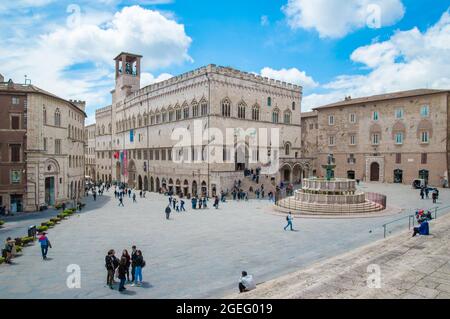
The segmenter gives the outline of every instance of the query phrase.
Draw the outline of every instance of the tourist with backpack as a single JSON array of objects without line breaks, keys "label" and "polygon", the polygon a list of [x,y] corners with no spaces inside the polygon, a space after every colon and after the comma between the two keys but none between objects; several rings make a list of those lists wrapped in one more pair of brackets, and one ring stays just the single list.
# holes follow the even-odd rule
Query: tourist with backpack
[{"label": "tourist with backpack", "polygon": [[290,211],[286,217],[287,224],[284,228],[285,231],[289,226],[290,228],[290,230],[293,231],[293,229],[294,231],[292,222],[293,218],[291,213]]}]

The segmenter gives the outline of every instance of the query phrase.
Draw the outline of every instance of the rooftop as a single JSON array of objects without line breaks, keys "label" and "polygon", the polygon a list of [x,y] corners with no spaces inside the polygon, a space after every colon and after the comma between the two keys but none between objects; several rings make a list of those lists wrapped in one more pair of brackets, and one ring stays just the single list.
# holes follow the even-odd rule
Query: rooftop
[{"label": "rooftop", "polygon": [[370,96],[366,97],[356,98],[347,97],[342,101],[337,102],[317,107],[312,110],[334,107],[345,106],[381,101],[403,98],[442,93],[446,93],[450,92],[450,90],[423,89],[416,89],[414,90],[402,91],[383,94]]}]

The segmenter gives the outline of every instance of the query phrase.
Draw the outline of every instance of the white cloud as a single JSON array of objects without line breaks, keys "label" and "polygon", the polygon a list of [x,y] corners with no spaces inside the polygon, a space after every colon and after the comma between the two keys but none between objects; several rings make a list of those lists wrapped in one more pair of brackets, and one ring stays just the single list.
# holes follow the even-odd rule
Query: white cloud
[{"label": "white cloud", "polygon": [[267,15],[263,15],[262,17],[261,15],[260,22],[261,26],[268,26],[270,24],[269,19]]},{"label": "white cloud", "polygon": [[173,77],[173,75],[167,73],[163,73],[159,74],[156,78],[153,74],[150,73],[145,72],[141,73],[141,87],[144,87],[151,84],[164,81]]},{"label": "white cloud", "polygon": [[310,30],[313,29],[319,33],[320,37],[339,38],[343,37],[352,31],[366,27],[379,27],[393,25],[403,17],[405,10],[401,0],[296,0],[288,0],[288,2],[282,9],[286,16],[289,26],[294,29],[302,28]]},{"label": "white cloud", "polygon": [[285,69],[285,68],[278,70],[273,69],[269,67],[265,67],[260,71],[261,76],[270,78],[286,82],[303,86],[305,88],[313,88],[318,86],[318,83],[314,81],[312,77],[308,76],[305,71],[301,71],[296,68]]},{"label": "white cloud", "polygon": [[351,58],[355,63],[361,63],[363,69],[368,69],[367,74],[353,75],[339,75],[333,81],[322,86],[323,89],[328,89],[326,93],[305,96],[304,102],[305,108],[320,106],[335,101],[341,100],[346,96],[358,97],[389,92],[422,88],[450,89],[450,38],[450,12],[446,11],[438,22],[422,33],[417,27],[406,31],[398,31],[386,41],[372,44],[358,48],[352,53]]},{"label": "white cloud", "polygon": [[[114,66],[113,58],[122,51],[132,52],[143,55],[142,72],[170,66],[192,60],[188,53],[191,42],[191,38],[186,34],[183,25],[167,18],[157,11],[144,9],[138,6],[124,8],[108,18],[107,14],[103,15],[96,19],[92,13],[82,17],[81,24],[73,28],[63,25],[55,25],[53,31],[33,37],[24,37],[19,41],[3,41],[8,39],[0,39],[4,45],[0,45],[0,62],[2,74],[17,81],[22,81],[23,75],[27,74],[34,84],[53,93],[65,98],[86,99],[88,106],[88,111],[93,112],[93,106],[99,107],[108,104],[110,98],[109,91],[113,88],[114,82],[113,72]],[[142,81],[159,81],[168,75],[164,74],[156,77],[147,72]]]}]

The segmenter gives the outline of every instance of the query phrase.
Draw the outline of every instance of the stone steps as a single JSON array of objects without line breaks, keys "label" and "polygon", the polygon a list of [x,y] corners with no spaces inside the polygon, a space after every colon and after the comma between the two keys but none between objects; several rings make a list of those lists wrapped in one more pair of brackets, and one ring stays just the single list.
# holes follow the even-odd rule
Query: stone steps
[{"label": "stone steps", "polygon": [[334,205],[310,203],[305,203],[297,201],[291,198],[279,200],[275,207],[276,209],[280,208],[282,212],[288,210],[294,214],[305,215],[326,215],[328,216],[342,214],[348,215],[355,214],[362,214],[374,212],[378,211],[383,210],[383,207],[379,204],[373,202],[367,201],[365,203],[355,204],[347,204],[343,205],[335,204]]}]

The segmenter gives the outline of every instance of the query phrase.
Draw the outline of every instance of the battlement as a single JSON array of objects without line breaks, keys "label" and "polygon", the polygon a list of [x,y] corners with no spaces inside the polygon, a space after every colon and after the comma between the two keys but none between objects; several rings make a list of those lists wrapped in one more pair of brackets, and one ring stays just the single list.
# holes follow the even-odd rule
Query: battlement
[{"label": "battlement", "polygon": [[170,86],[196,77],[202,75],[217,74],[237,78],[262,84],[268,85],[282,89],[294,91],[302,91],[302,86],[297,85],[261,76],[256,74],[238,70],[230,67],[218,66],[214,64],[210,64],[182,74],[160,82],[149,85],[135,92],[131,97],[131,98],[154,91],[165,88]]},{"label": "battlement", "polygon": [[86,103],[86,101],[78,100],[73,100],[69,99],[69,102],[75,105],[80,109],[84,111],[85,111]]},{"label": "battlement", "polygon": [[110,105],[102,108],[100,108],[95,111],[97,115],[98,114],[107,112],[111,112],[112,110],[112,106]]}]

